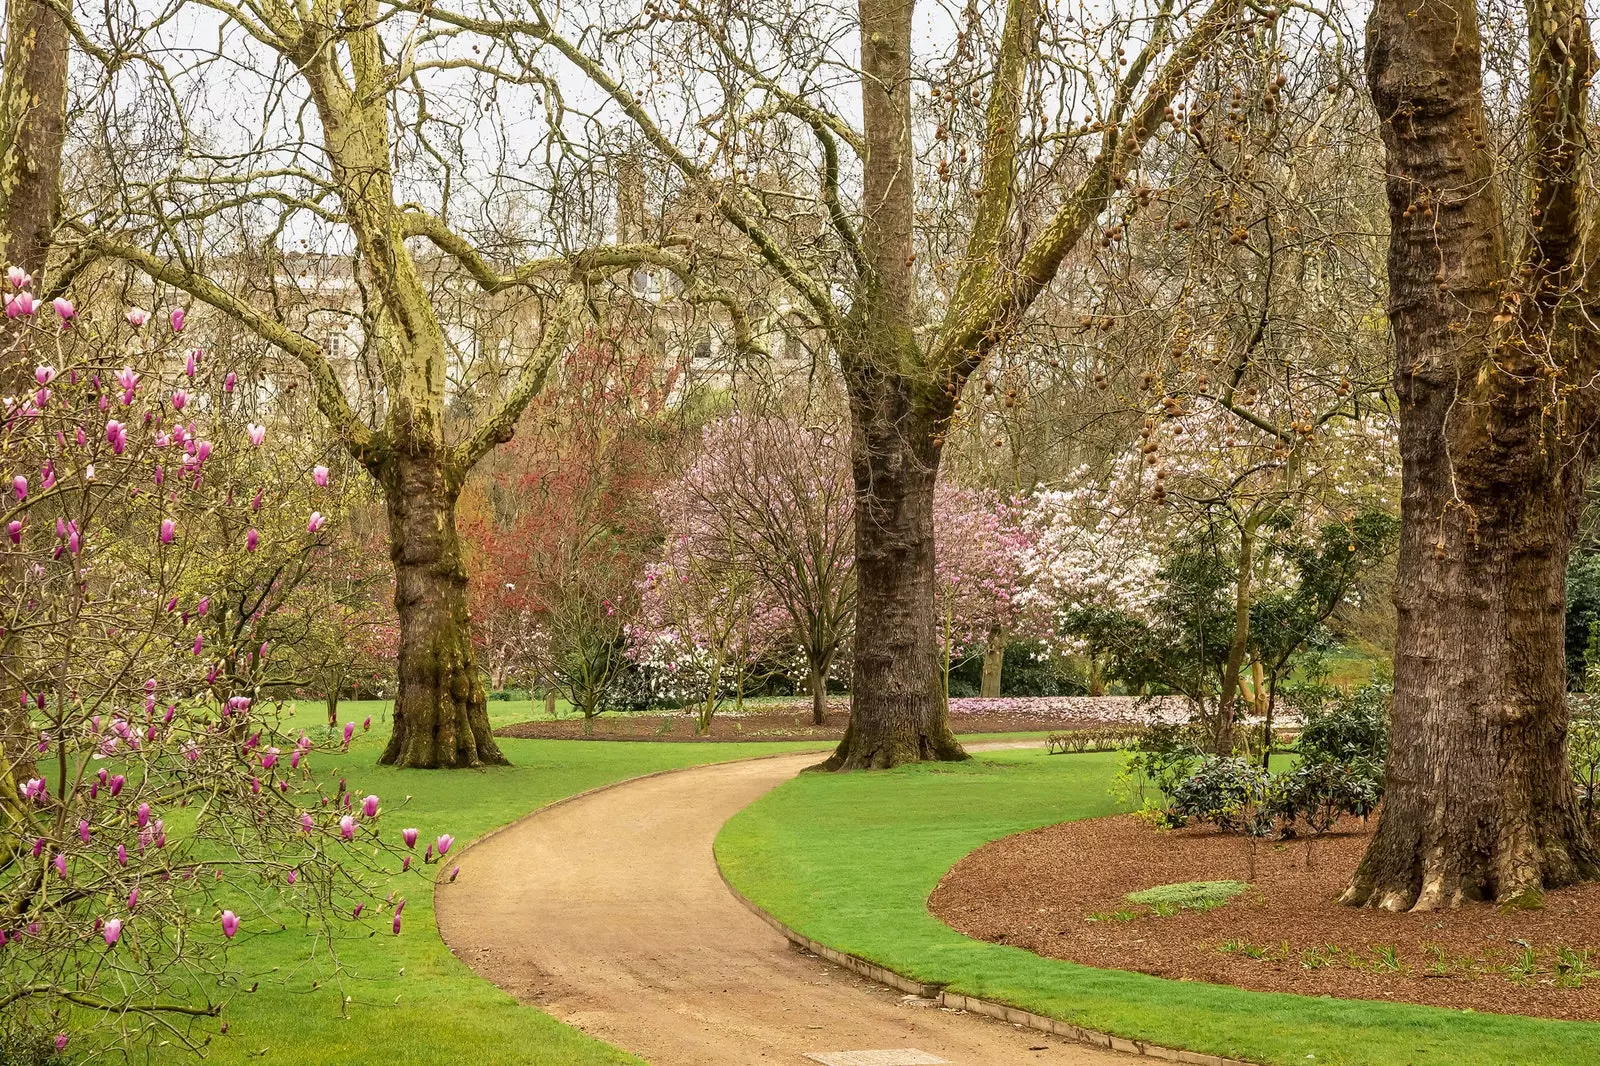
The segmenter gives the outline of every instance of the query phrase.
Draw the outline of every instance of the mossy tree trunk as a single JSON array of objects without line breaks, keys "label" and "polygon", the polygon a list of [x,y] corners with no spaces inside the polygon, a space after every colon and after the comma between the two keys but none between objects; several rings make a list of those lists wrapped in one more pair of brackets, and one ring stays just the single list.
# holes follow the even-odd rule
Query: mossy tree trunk
[{"label": "mossy tree trunk", "polygon": [[1395,593],[1398,615],[1392,736],[1382,820],[1344,900],[1393,910],[1450,908],[1466,898],[1534,904],[1545,890],[1596,875],[1596,856],[1576,808],[1567,768],[1563,606],[1565,569],[1594,449],[1596,347],[1585,235],[1590,225],[1587,90],[1595,62],[1581,2],[1560,0],[1529,14],[1527,236],[1515,254],[1508,252],[1496,161],[1486,133],[1478,13],[1471,0],[1378,0],[1368,25],[1368,76],[1386,147],[1390,215],[1389,312],[1396,350],[1403,482],[1402,532]]},{"label": "mossy tree trunk", "polygon": [[443,456],[423,453],[393,459],[384,484],[390,527],[391,556],[395,571],[395,602],[400,628],[398,664],[399,684],[391,736],[380,762],[386,765],[423,768],[463,768],[506,763],[491,734],[482,679],[474,659],[468,612],[468,582],[455,523],[455,507],[459,488]]}]

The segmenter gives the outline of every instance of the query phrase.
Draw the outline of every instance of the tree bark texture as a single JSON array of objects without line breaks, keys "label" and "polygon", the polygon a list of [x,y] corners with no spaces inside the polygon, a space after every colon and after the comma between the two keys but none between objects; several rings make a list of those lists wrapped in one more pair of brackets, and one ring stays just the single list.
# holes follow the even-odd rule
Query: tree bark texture
[{"label": "tree bark texture", "polygon": [[65,135],[70,37],[66,23],[47,5],[36,0],[9,0],[6,6],[5,64],[0,80],[0,241],[5,242],[0,250],[6,264],[20,266],[38,278],[43,278],[59,212],[63,144]]},{"label": "tree bark texture", "polygon": [[934,581],[933,495],[939,460],[938,435],[953,403],[934,384],[906,371],[923,363],[912,326],[913,205],[910,112],[912,0],[860,0],[863,121],[866,150],[863,166],[864,214],[860,233],[865,267],[840,354],[851,411],[857,594],[851,718],[837,751],[819,768],[830,770],[885,768],[908,762],[967,758],[950,729],[942,679]]},{"label": "tree bark texture", "polygon": [[807,686],[811,697],[813,724],[821,726],[826,724],[827,708],[827,666],[819,667],[814,664],[808,668]]},{"label": "tree bark texture", "polygon": [[400,625],[398,656],[399,683],[390,740],[380,760],[381,764],[415,768],[459,768],[508,763],[492,738],[483,686],[474,659],[468,615],[467,579],[453,516],[459,487],[452,482],[442,456],[424,454],[395,457],[386,472],[384,491],[389,516],[391,553],[396,579],[395,603]]},{"label": "tree bark texture", "polygon": [[967,758],[948,725],[948,706],[943,689],[939,622],[935,602],[933,503],[938,459],[929,428],[916,426],[903,401],[903,382],[879,379],[877,390],[855,389],[856,398],[876,392],[886,403],[852,403],[856,452],[852,459],[856,486],[856,570],[858,594],[851,715],[843,740],[823,769],[886,768],[908,762]]},{"label": "tree bark texture", "polygon": [[996,627],[990,630],[987,639],[983,659],[980,686],[980,696],[984,698],[1000,698],[1002,675],[1007,642],[1003,631]]},{"label": "tree bark texture", "polygon": [[1564,634],[1565,569],[1593,450],[1594,400],[1581,390],[1565,396],[1564,379],[1580,385],[1593,370],[1596,343],[1577,306],[1587,298],[1582,250],[1585,168],[1580,165],[1593,56],[1581,5],[1564,0],[1540,11],[1530,25],[1528,237],[1511,257],[1485,124],[1477,12],[1471,0],[1378,0],[1368,25],[1368,75],[1388,158],[1390,320],[1396,349],[1403,482],[1402,529],[1395,596],[1398,618],[1392,734],[1381,823],[1343,901],[1394,910],[1447,908],[1469,898],[1536,904],[1544,890],[1596,875],[1595,854],[1576,807],[1567,769]]}]

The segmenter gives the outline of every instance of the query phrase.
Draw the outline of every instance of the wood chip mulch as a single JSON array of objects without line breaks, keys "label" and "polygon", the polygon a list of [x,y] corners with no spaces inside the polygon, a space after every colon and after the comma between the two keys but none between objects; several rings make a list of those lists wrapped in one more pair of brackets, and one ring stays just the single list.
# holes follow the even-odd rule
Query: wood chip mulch
[{"label": "wood chip mulch", "polygon": [[[1350,819],[1322,838],[1251,843],[1204,827],[1158,832],[1131,815],[1063,823],[995,841],[970,855],[949,872],[929,899],[930,910],[942,920],[970,936],[1088,965],[1267,991],[1428,1004],[1451,1008],[1576,1020],[1600,1020],[1600,884],[1550,891],[1543,910],[1503,913],[1491,904],[1471,903],[1451,912],[1393,914],[1340,906],[1336,901],[1363,853],[1374,825]],[[1170,883],[1220,880],[1249,881],[1251,888],[1219,908],[1160,916],[1127,901],[1127,894]]]}]

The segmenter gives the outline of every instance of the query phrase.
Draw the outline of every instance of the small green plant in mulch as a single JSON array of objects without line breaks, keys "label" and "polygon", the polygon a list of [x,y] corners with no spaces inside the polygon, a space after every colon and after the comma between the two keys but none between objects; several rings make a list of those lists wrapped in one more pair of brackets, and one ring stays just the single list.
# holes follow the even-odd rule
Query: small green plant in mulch
[{"label": "small green plant in mulch", "polygon": [[1126,897],[1130,902],[1154,908],[1159,913],[1171,914],[1180,909],[1205,911],[1218,907],[1246,891],[1250,886],[1244,882],[1226,880],[1186,882],[1158,886],[1130,894]]},{"label": "small green plant in mulch", "polygon": [[1338,946],[1331,943],[1326,943],[1321,946],[1305,949],[1300,954],[1300,960],[1303,968],[1309,970],[1319,969],[1336,961],[1340,953]]},{"label": "small green plant in mulch", "polygon": [[1404,971],[1404,965],[1400,958],[1398,951],[1393,945],[1380,945],[1371,949],[1373,969],[1382,972],[1400,973]]},{"label": "small green plant in mulch", "polygon": [[1538,959],[1535,950],[1524,942],[1517,941],[1523,949],[1513,962],[1504,968],[1502,972],[1515,983],[1522,983],[1534,977],[1539,971]]},{"label": "small green plant in mulch", "polygon": [[1218,950],[1225,954],[1236,954],[1256,960],[1265,960],[1271,955],[1272,951],[1270,947],[1254,944],[1248,941],[1231,939],[1222,943]]}]

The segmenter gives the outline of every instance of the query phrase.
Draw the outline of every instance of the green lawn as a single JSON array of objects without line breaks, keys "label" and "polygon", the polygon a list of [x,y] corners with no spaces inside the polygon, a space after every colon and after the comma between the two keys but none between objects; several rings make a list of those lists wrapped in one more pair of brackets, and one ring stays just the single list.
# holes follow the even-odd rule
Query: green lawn
[{"label": "green lawn", "polygon": [[1452,1066],[1573,1066],[1600,1061],[1600,1025],[1547,1021],[1404,1005],[1271,994],[1085,967],[967,938],[937,921],[926,909],[926,899],[948,867],[985,842],[1039,825],[1112,813],[1117,806],[1107,791],[1119,760],[1114,752],[1051,757],[1031,750],[989,753],[970,763],[907,767],[884,773],[804,776],[777,789],[733,818],[717,838],[716,854],[732,884],[779,919],[816,940],[929,982],[1121,1036],[1272,1064],[1448,1064]]},{"label": "green lawn", "polygon": [[[210,1062],[337,1064],[418,1063],[433,1066],[586,1066],[640,1061],[563,1025],[536,1009],[523,1007],[454,958],[437,935],[427,882],[411,877],[403,881],[405,930],[401,937],[390,936],[387,919],[372,923],[375,936],[340,942],[342,972],[335,974],[325,962],[310,963],[316,945],[299,927],[264,935],[270,916],[241,909],[245,930],[229,949],[245,975],[223,1015],[230,1029],[207,1050]],[[319,749],[312,761],[318,773],[346,776],[357,796],[372,791],[383,798],[387,827],[418,826],[425,840],[448,830],[462,843],[563,796],[652,771],[793,750],[819,749],[815,743],[652,744],[524,740],[499,741],[514,766],[483,771],[394,771],[373,765],[389,729],[375,717],[370,735],[358,730],[367,705],[346,703],[340,721],[356,721],[358,741],[346,756]],[[301,703],[299,725],[325,721],[322,705]],[[162,1064],[194,1060],[173,1046],[154,1056]],[[242,991],[259,979],[261,988],[253,994]]]}]

